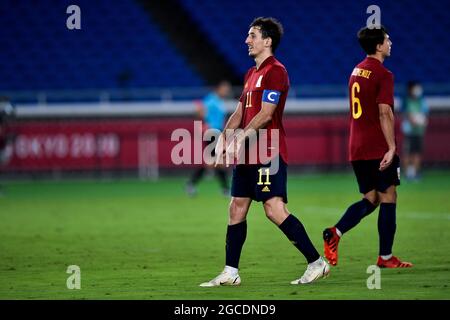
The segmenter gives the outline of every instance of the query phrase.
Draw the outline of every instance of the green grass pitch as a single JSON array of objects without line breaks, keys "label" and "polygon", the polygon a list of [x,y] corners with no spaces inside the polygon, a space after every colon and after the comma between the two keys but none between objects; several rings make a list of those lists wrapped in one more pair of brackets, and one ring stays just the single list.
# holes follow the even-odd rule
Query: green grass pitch
[{"label": "green grass pitch", "polygon": [[[381,270],[381,290],[368,290],[367,285],[367,267],[375,263],[378,249],[377,210],[341,240],[339,266],[332,268],[330,277],[311,285],[293,286],[288,283],[302,274],[306,266],[304,259],[277,228],[265,217],[260,203],[253,203],[248,218],[248,234],[241,258],[240,273],[243,285],[236,287],[201,288],[197,285],[217,275],[223,268],[228,199],[220,195],[217,182],[213,180],[202,181],[197,198],[188,198],[183,191],[184,178],[164,178],[157,182],[143,182],[136,180],[105,181],[21,182],[3,183],[4,195],[0,197],[0,299],[255,299],[450,299],[450,171],[429,171],[421,183],[402,183],[398,190],[397,230],[394,253],[403,259],[416,263],[413,269]],[[289,210],[301,219],[319,252],[323,252],[321,233],[324,228],[335,223],[349,205],[359,199],[355,181],[350,173],[294,175],[289,176]],[[69,290],[66,286],[68,265],[78,265],[81,270],[81,290]]]}]

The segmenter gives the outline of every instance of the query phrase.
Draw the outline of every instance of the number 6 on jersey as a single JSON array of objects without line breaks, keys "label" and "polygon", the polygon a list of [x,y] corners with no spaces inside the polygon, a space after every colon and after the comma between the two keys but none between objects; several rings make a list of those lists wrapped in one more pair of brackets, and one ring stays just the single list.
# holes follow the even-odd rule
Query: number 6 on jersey
[{"label": "number 6 on jersey", "polygon": [[360,101],[360,99],[356,97],[356,93],[359,93],[360,91],[360,86],[358,82],[356,82],[352,85],[351,92],[352,111],[352,115],[354,119],[357,119],[361,117],[362,113],[362,107]]}]

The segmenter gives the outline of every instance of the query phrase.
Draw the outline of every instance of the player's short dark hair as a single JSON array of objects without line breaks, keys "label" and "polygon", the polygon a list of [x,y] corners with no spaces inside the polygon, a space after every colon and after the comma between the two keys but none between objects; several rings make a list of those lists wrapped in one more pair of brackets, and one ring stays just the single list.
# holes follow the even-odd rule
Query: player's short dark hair
[{"label": "player's short dark hair", "polygon": [[378,44],[383,44],[384,42],[385,36],[388,32],[384,26],[380,26],[380,28],[376,28],[370,29],[367,27],[362,28],[358,31],[357,36],[360,45],[365,52],[370,55],[376,53],[376,49]]},{"label": "player's short dark hair", "polygon": [[421,84],[417,81],[415,80],[411,80],[407,82],[407,86],[408,90],[410,90],[417,85]]},{"label": "player's short dark hair", "polygon": [[284,32],[282,24],[276,19],[271,17],[259,17],[254,19],[250,26],[251,27],[259,27],[261,31],[263,39],[270,37],[272,40],[272,52],[274,53],[278,46],[282,37]]}]

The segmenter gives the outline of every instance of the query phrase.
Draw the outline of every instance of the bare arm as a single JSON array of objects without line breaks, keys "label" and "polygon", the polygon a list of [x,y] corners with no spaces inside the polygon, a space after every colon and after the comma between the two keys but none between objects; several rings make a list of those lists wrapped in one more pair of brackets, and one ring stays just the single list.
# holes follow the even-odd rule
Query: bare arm
[{"label": "bare arm", "polygon": [[244,129],[244,136],[246,136],[251,129],[256,130],[263,128],[272,120],[272,116],[276,108],[276,105],[271,103],[266,102],[262,102],[262,106],[260,111],[258,113],[250,122]]},{"label": "bare arm", "polygon": [[242,131],[239,131],[236,135],[236,141],[235,145],[231,145],[228,147],[226,152],[229,154],[230,158],[234,157],[235,155],[239,158],[244,156],[244,147],[246,138],[252,135],[259,129],[263,128],[272,120],[272,116],[277,106],[274,104],[266,102],[262,102],[261,109]]},{"label": "bare arm", "polygon": [[389,149],[384,156],[380,164],[380,170],[382,171],[387,168],[391,164],[396,151],[395,138],[395,133],[394,129],[395,125],[394,115],[391,106],[387,104],[379,104],[379,116],[381,128],[387,144]]},{"label": "bare arm", "polygon": [[242,103],[240,102],[239,101],[235,110],[231,116],[229,118],[226,124],[222,133],[222,134],[228,129],[237,129],[240,125],[242,118]]},{"label": "bare arm", "polygon": [[[277,105],[271,103],[263,102],[262,103],[261,109],[258,113],[249,123],[242,132],[241,130],[236,137],[236,143],[229,146],[227,151],[227,147],[224,143],[224,134],[226,129],[234,129],[238,128],[241,122],[242,116],[242,109],[240,108],[241,104],[239,102],[238,108],[228,121],[224,131],[221,135],[219,140],[218,147],[216,150],[217,155],[222,155],[221,160],[226,152],[230,154],[231,159],[235,153],[239,155],[243,147],[245,139],[249,135],[251,135],[253,130],[257,130],[263,128],[271,121],[272,117]],[[219,156],[217,156],[216,163],[217,164],[219,160]],[[239,118],[239,122],[235,121]]]},{"label": "bare arm", "polygon": [[242,103],[239,101],[235,110],[231,115],[227,121],[223,131],[219,136],[218,141],[216,145],[215,152],[216,156],[215,167],[222,161],[226,151],[226,142],[225,144],[226,132],[227,130],[232,129],[230,130],[236,129],[240,126],[242,119]]},{"label": "bare arm", "polygon": [[196,103],[195,107],[196,111],[196,115],[199,119],[203,119],[205,115],[203,104],[201,102],[197,102],[199,103]]}]

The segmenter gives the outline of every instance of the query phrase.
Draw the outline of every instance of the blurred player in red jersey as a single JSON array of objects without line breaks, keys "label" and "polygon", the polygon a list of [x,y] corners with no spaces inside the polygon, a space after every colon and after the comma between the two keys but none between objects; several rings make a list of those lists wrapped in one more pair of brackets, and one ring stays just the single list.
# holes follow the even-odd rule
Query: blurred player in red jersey
[{"label": "blurred player in red jersey", "polygon": [[[216,148],[217,164],[228,154],[232,158],[244,154],[250,158],[255,150],[250,146],[246,148],[246,141],[255,130],[267,129],[267,135],[259,131],[258,140],[268,138],[267,148],[273,150],[275,144],[279,145],[279,152],[272,152],[268,162],[264,163],[260,157],[252,164],[247,162],[234,166],[231,191],[232,196],[229,208],[229,220],[226,239],[226,261],[224,271],[213,279],[200,285],[206,287],[225,285],[239,285],[241,281],[238,270],[241,251],[246,238],[247,230],[246,217],[252,201],[261,201],[267,217],[280,229],[305,257],[308,262],[307,270],[301,277],[291,282],[291,284],[309,283],[328,275],[330,267],[314,247],[300,221],[287,210],[287,151],[282,118],[289,87],[289,79],[286,69],[273,55],[279,44],[283,31],[281,24],[274,18],[257,18],[251,23],[246,42],[249,56],[255,60],[256,66],[249,69],[244,79],[244,89],[235,111],[230,117],[218,141]],[[226,129],[244,129],[234,134],[236,149],[226,145]],[[279,165],[275,170],[272,165],[275,162]],[[277,132],[280,141],[274,141]]]},{"label": "blurred player in red jersey", "polygon": [[358,39],[363,50],[367,53],[367,57],[354,68],[349,80],[350,114],[350,123],[349,156],[359,186],[359,190],[364,196],[362,200],[351,205],[335,226],[324,230],[323,234],[325,255],[331,265],[336,265],[338,260],[338,244],[342,235],[354,227],[366,216],[380,206],[378,220],[379,244],[379,254],[377,265],[384,268],[412,267],[412,263],[400,261],[397,257],[392,255],[392,250],[396,228],[396,186],[400,184],[400,161],[397,153],[394,129],[394,77],[391,71],[383,66],[384,60],[390,56],[392,43],[386,29],[381,26],[377,28],[363,28],[358,33]]}]

